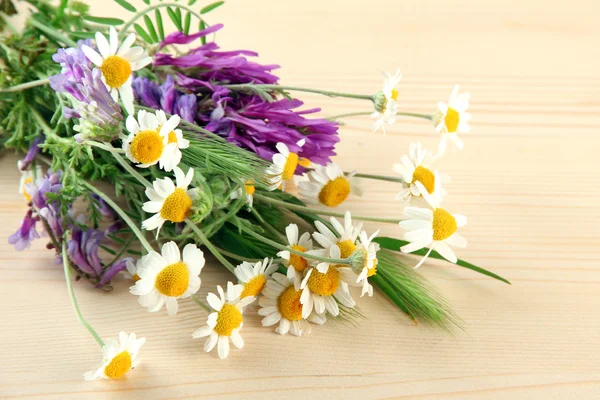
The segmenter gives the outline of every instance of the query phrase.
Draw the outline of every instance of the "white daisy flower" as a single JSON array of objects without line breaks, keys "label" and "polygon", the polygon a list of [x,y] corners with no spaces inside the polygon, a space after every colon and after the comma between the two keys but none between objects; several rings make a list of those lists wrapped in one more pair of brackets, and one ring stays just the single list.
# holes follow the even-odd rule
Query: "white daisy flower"
[{"label": "white daisy flower", "polygon": [[457,232],[458,228],[465,226],[467,222],[467,218],[463,215],[457,214],[452,214],[441,208],[430,209],[413,207],[405,207],[404,214],[408,219],[400,222],[400,226],[409,231],[404,234],[404,240],[411,242],[399,249],[404,253],[410,253],[426,247],[430,247],[428,251],[415,268],[421,266],[432,250],[436,251],[446,259],[453,263],[457,263],[457,258],[450,246],[465,248],[467,244],[466,240]]},{"label": "white daisy flower", "polygon": [[402,200],[407,201],[425,199],[433,208],[440,204],[443,197],[447,194],[446,190],[442,188],[442,181],[449,182],[449,178],[445,175],[440,175],[437,171],[433,171],[431,167],[435,159],[433,153],[422,148],[420,143],[412,143],[410,147],[408,156],[402,155],[402,164],[394,164],[393,169],[396,173],[400,174],[403,181],[403,188],[396,197],[397,200]]},{"label": "white daisy flower", "polygon": [[245,306],[246,306],[254,301],[254,297],[250,296],[239,299],[243,289],[243,285],[233,285],[232,282],[228,282],[226,296],[221,286],[217,286],[217,288],[220,298],[213,293],[209,293],[206,298],[209,305],[216,311],[209,314],[206,325],[196,330],[192,335],[193,338],[199,338],[208,336],[204,346],[204,351],[209,352],[218,344],[218,354],[219,358],[223,359],[227,357],[229,353],[229,339],[239,349],[243,348],[244,342],[239,332],[243,325],[243,317],[242,313]]},{"label": "white daisy flower", "polygon": [[[284,261],[284,266],[288,267],[288,275],[300,282],[302,279],[303,274],[308,267],[308,260],[300,255],[293,254],[286,250],[277,253],[277,256],[281,257]],[[289,247],[300,252],[309,252],[313,249],[313,244],[310,237],[310,233],[306,232],[299,237],[299,232],[297,224],[289,224],[286,228],[286,235]]]},{"label": "white daisy flower", "polygon": [[309,334],[311,329],[308,321],[318,324],[323,324],[326,320],[325,316],[313,313],[308,316],[308,320],[303,317],[303,306],[300,301],[302,291],[296,287],[293,278],[276,272],[272,274],[272,280],[267,281],[259,301],[260,308],[258,314],[264,317],[262,321],[262,326],[271,326],[279,322],[279,326],[274,331],[285,336],[289,332],[296,336],[300,336]]},{"label": "white daisy flower", "polygon": [[369,296],[373,296],[373,288],[367,278],[377,274],[377,252],[380,247],[378,243],[373,242],[373,239],[378,235],[379,230],[374,233],[370,238],[363,229],[359,236],[360,240],[357,247],[357,251],[363,252],[363,263],[356,282],[362,285],[362,289],[361,298],[367,292]]},{"label": "white daisy flower", "polygon": [[[253,181],[251,180],[247,180],[244,186],[246,195],[246,201],[248,205],[248,208],[252,208],[253,202],[253,196],[255,192],[256,189]],[[230,198],[233,199],[238,199],[243,195],[243,191],[242,188],[239,188],[231,194]]]},{"label": "white daisy flower", "polygon": [[132,72],[140,69],[151,63],[152,59],[141,46],[131,47],[137,38],[132,32],[119,47],[117,32],[111,25],[109,33],[109,41],[101,32],[96,32],[95,37],[99,53],[87,45],[82,45],[82,50],[85,55],[91,62],[95,64],[102,73],[102,79],[115,101],[117,101],[120,95],[123,105],[128,114],[133,114],[134,110],[133,101],[132,79],[133,75]]},{"label": "white daisy flower", "polygon": [[31,194],[27,190],[27,186],[34,183],[36,177],[41,177],[43,174],[41,167],[36,166],[35,172],[33,169],[29,169],[21,170],[22,162],[20,159],[17,163],[17,167],[21,172],[21,176],[19,186],[19,194],[22,195],[27,202],[31,202],[32,198]]},{"label": "white daisy flower", "polygon": [[127,279],[133,280],[134,283],[138,281],[140,278],[137,272],[138,267],[142,265],[141,259],[138,259],[137,263],[135,265],[132,261],[128,260],[127,260],[126,264],[126,268],[123,272],[125,276],[126,280]]},{"label": "white daisy flower", "polygon": [[205,263],[203,252],[193,244],[188,244],[184,247],[182,256],[176,243],[172,241],[162,245],[161,254],[153,251],[143,257],[137,269],[137,273],[140,279],[130,289],[130,293],[140,296],[138,302],[152,312],[159,311],[165,303],[169,316],[176,315],[178,308],[177,299],[189,297],[199,290],[201,282],[199,275]]},{"label": "white daisy flower", "polygon": [[173,170],[179,163],[182,155],[180,149],[189,147],[189,141],[182,138],[182,134],[180,129],[176,129],[180,121],[179,115],[172,115],[167,121],[165,114],[162,110],[156,112],[155,114],[140,110],[137,119],[132,115],[129,115],[126,121],[126,126],[130,134],[123,139],[122,147],[128,159],[141,168],[146,168],[158,163],[160,168],[168,172]]},{"label": "white daisy flower", "polygon": [[351,193],[360,196],[362,195],[362,191],[354,184],[353,179],[355,172],[345,175],[340,166],[334,163],[329,163],[327,166],[315,165],[315,169],[309,172],[308,176],[309,180],[305,181],[299,183],[300,195],[304,196],[308,202],[315,204],[320,203],[330,207],[336,207],[343,203]]},{"label": "white daisy flower", "polygon": [[438,102],[438,109],[434,115],[433,120],[437,132],[441,133],[442,135],[438,151],[439,155],[444,154],[446,149],[448,140],[452,141],[456,148],[462,149],[464,145],[456,133],[467,133],[471,130],[469,123],[471,119],[471,114],[465,111],[468,109],[470,97],[469,93],[458,94],[459,86],[456,84],[447,104],[443,102]]},{"label": "white daisy flower", "polygon": [[271,274],[277,270],[278,265],[272,263],[272,259],[266,258],[262,261],[254,263],[244,261],[234,269],[234,275],[238,278],[238,282],[243,285],[243,289],[240,295],[241,299],[248,297],[252,297],[257,298],[263,289],[266,283],[270,278]]},{"label": "white daisy flower", "polygon": [[375,132],[381,128],[385,134],[385,124],[390,125],[396,123],[396,116],[398,109],[397,99],[399,94],[396,87],[403,76],[400,71],[399,68],[393,76],[388,72],[383,72],[384,82],[384,86],[382,91],[377,97],[375,106],[377,110],[370,116],[373,118],[377,118],[373,125],[373,132]]},{"label": "white daisy flower", "polygon": [[156,179],[153,183],[153,188],[147,188],[145,192],[150,201],[144,203],[142,208],[146,212],[156,214],[142,222],[142,229],[151,230],[157,229],[157,236],[163,224],[167,221],[178,223],[184,221],[189,215],[195,199],[197,199],[198,195],[195,189],[188,189],[194,175],[194,171],[191,167],[185,175],[181,169],[177,167],[174,170],[176,181],[176,186],[170,178]]},{"label": "white daisy flower", "polygon": [[[315,226],[318,232],[313,232],[313,238],[324,248],[319,250],[313,250],[313,254],[325,257],[330,256],[332,247],[337,247],[339,250],[334,250],[334,254],[339,254],[339,256],[330,258],[348,258],[357,250],[356,241],[362,228],[362,222],[352,223],[351,213],[347,211],[344,217],[344,226],[335,218],[331,216],[330,220],[335,232],[332,232],[326,225],[319,221],[315,221]],[[317,264],[317,270],[323,273],[326,273],[330,263],[322,262]]]},{"label": "white daisy flower", "polygon": [[84,379],[89,381],[99,379],[120,379],[130,370],[136,367],[139,363],[137,357],[139,350],[146,340],[144,337],[137,339],[134,333],[128,334],[125,332],[119,332],[119,342],[113,339],[107,340],[102,348],[103,361],[101,367],[96,370],[90,371],[84,374]]},{"label": "white daisy flower", "polygon": [[131,47],[137,37],[132,32],[119,46],[117,33],[114,27],[110,26],[109,39],[99,32],[96,32],[95,39],[99,52],[86,45],[82,45],[82,50],[87,58],[98,67],[102,74],[102,80],[110,92],[116,102],[120,96],[124,107],[128,114],[134,113],[132,83],[133,73],[151,63],[152,59],[142,47]]},{"label": "white daisy flower", "polygon": [[[278,188],[285,190],[285,183],[293,178],[298,165],[305,166],[311,165],[307,159],[299,158],[297,153],[290,152],[287,144],[281,143],[277,143],[276,147],[279,152],[274,154],[272,159],[273,163],[266,171],[267,179],[269,183],[269,190],[274,190]],[[304,146],[306,139],[302,139],[296,143],[300,148]]]}]

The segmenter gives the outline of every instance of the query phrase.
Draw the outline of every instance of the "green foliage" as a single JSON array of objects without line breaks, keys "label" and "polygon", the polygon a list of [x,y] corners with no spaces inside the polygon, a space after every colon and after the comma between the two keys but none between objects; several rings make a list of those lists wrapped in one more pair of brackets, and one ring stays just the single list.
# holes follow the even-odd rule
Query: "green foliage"
[{"label": "green foliage", "polygon": [[146,32],[143,27],[136,23],[134,24],[134,28],[137,34],[146,42],[150,44],[154,43],[153,42],[153,41],[149,34],[147,33]]},{"label": "green foliage", "polygon": [[211,11],[224,4],[224,1],[218,1],[216,2],[211,4],[204,7],[200,10],[200,14],[205,14],[210,12]]},{"label": "green foliage", "polygon": [[121,25],[125,23],[126,22],[118,18],[103,17],[99,17],[91,16],[88,15],[83,17],[85,20],[103,25],[107,25],[116,26]]},{"label": "green foliage", "polygon": [[131,4],[125,0],[114,0],[115,2],[127,10],[131,12],[137,12],[137,9]]}]

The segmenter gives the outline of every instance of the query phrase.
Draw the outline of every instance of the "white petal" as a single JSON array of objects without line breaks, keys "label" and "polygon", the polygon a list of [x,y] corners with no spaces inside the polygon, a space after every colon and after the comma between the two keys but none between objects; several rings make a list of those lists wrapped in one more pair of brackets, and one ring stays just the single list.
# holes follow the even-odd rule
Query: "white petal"
[{"label": "white petal", "polygon": [[97,66],[99,67],[101,66],[103,62],[103,58],[93,49],[86,45],[81,45],[81,49],[87,58],[93,63]]},{"label": "white petal", "polygon": [[224,359],[228,356],[229,352],[229,338],[225,336],[219,336],[218,343],[218,355],[220,359]]},{"label": "white petal", "polygon": [[124,40],[121,45],[118,49],[116,54],[120,56],[123,56],[125,52],[127,52],[135,41],[136,37],[134,33],[130,33]]},{"label": "white petal", "polygon": [[447,260],[453,263],[457,263],[457,258],[453,250],[445,243],[440,241],[436,241],[434,244],[434,250],[435,250]]},{"label": "white petal", "polygon": [[96,32],[95,36],[96,42],[96,44],[100,53],[105,60],[110,54],[110,47],[108,42],[105,36],[101,33],[100,32]]},{"label": "white petal", "polygon": [[112,55],[116,54],[116,53],[118,49],[118,38],[117,33],[114,27],[110,26],[109,32],[109,36],[110,42],[109,40],[110,48],[110,54]]},{"label": "white petal", "polygon": [[198,338],[205,337],[211,334],[212,330],[213,329],[206,325],[202,327],[197,329],[192,335],[193,338]]}]

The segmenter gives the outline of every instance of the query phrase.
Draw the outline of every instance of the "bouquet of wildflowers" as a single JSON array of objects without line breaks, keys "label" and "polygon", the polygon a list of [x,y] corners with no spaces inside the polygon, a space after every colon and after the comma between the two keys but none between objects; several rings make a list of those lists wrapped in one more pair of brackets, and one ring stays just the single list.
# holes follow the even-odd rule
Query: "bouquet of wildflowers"
[{"label": "bouquet of wildflowers", "polygon": [[[275,66],[259,64],[253,51],[219,49],[214,36],[224,26],[207,22],[206,15],[223,1],[201,7],[194,1],[174,3],[145,0],[146,8],[139,10],[125,0],[113,0],[129,13],[127,20],[89,16],[86,4],[64,0],[56,7],[46,0],[26,0],[31,13],[22,32],[10,25],[6,16],[17,12],[10,0],[1,0],[0,26],[7,33],[0,37],[0,136],[4,146],[26,153],[18,165],[22,178],[19,189],[28,204],[22,224],[8,240],[20,252],[42,235],[62,265],[75,313],[102,349],[102,366],[84,375],[88,379],[122,377],[137,364],[137,354],[145,339],[121,331],[117,340],[104,341],[83,317],[75,298],[73,281],[111,291],[110,281],[119,275],[131,281],[130,293],[147,311],[177,315],[179,301],[194,301],[198,306],[198,327],[189,338],[205,338],[204,349],[227,358],[231,344],[243,348],[242,330],[245,310],[256,307],[265,327],[275,326],[275,333],[302,336],[331,319],[353,322],[363,316],[354,303],[357,296],[374,296],[374,287],[411,319],[448,329],[460,323],[439,294],[414,270],[432,256],[508,283],[504,278],[457,258],[453,249],[467,246],[460,230],[468,220],[441,207],[448,177],[433,167],[449,147],[463,148],[458,134],[469,131],[469,95],[455,87],[447,103],[440,102],[430,115],[400,111],[397,102],[400,73],[384,74],[383,86],[366,95],[280,85]],[[359,114],[372,114],[374,131],[383,131],[400,116],[418,118],[431,125],[432,137],[441,139],[434,152],[413,143],[389,176],[345,171],[332,160],[339,137],[339,119]],[[348,197],[362,195],[356,178],[377,180],[397,188],[398,209],[388,218],[354,215],[343,209]],[[365,112],[320,119],[293,94],[304,92],[350,98],[365,104]],[[215,288],[204,299],[197,296],[207,252],[231,272],[231,280]],[[362,229],[362,221],[397,224],[403,239],[384,237]],[[162,21],[169,18],[178,30],[167,35]],[[417,262],[405,252],[422,256]]]}]

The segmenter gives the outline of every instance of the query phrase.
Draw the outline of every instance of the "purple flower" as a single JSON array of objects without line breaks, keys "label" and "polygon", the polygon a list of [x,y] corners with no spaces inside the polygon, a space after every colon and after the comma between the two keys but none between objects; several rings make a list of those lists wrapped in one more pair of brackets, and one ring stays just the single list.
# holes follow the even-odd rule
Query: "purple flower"
[{"label": "purple flower", "polygon": [[213,33],[223,28],[224,24],[216,24],[212,26],[191,35],[186,35],[181,32],[175,32],[167,36],[161,44],[161,48],[167,45],[172,44],[188,44],[197,39],[201,37],[207,36],[208,34]]},{"label": "purple flower", "polygon": [[40,236],[36,229],[36,220],[33,216],[33,211],[29,210],[23,220],[21,225],[17,231],[12,235],[8,237],[8,242],[14,246],[17,251],[22,251],[30,247],[32,241],[40,237]]},{"label": "purple flower", "polygon": [[133,80],[133,87],[136,100],[145,105],[157,109],[161,109],[170,114],[176,114],[186,121],[193,123],[197,112],[197,100],[194,94],[187,95],[175,89],[175,82],[173,76],[167,76],[163,85],[159,86],[155,83],[147,78],[143,77],[138,77]]},{"label": "purple flower", "polygon": [[52,59],[56,62],[60,64],[62,68],[61,73],[50,77],[50,85],[52,89],[58,92],[68,92],[74,95],[77,95],[70,92],[70,83],[75,82],[83,78],[84,70],[92,68],[92,63],[85,55],[81,49],[82,44],[96,49],[91,39],[77,41],[77,47],[75,48],[58,49],[57,53],[53,55]]},{"label": "purple flower", "polygon": [[26,155],[23,160],[19,164],[19,169],[22,171],[26,170],[27,168],[35,158],[40,151],[39,144],[43,143],[45,139],[45,134],[41,134],[35,137],[30,146]]},{"label": "purple flower", "polygon": [[133,262],[133,259],[131,257],[127,257],[118,261],[117,261],[108,267],[104,270],[102,275],[96,286],[97,287],[101,287],[109,284],[113,277],[119,272],[125,269],[128,262]]},{"label": "purple flower", "polygon": [[117,216],[114,210],[101,198],[96,194],[92,192],[91,196],[94,202],[94,206],[104,217],[109,218],[114,221],[117,217]]},{"label": "purple flower", "polygon": [[44,208],[51,203],[47,195],[49,193],[56,193],[62,189],[62,185],[60,181],[62,177],[62,171],[58,171],[49,173],[43,178],[38,178],[35,183],[29,183],[25,185],[26,192],[31,196],[32,202],[37,209],[40,210]]}]

